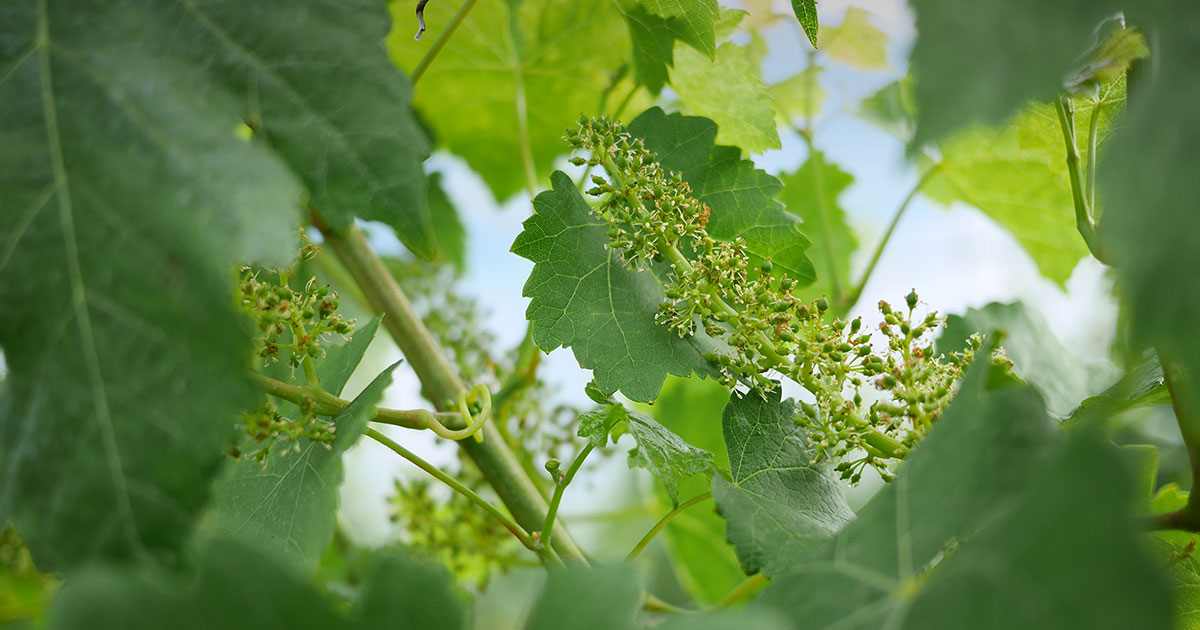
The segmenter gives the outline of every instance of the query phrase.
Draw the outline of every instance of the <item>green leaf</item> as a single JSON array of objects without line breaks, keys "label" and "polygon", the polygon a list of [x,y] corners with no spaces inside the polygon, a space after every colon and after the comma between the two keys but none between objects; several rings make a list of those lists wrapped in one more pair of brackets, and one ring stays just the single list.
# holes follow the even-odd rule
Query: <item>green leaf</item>
[{"label": "green leaf", "polygon": [[575,630],[634,630],[639,627],[635,622],[635,614],[639,605],[640,591],[637,577],[630,566],[590,567],[571,565],[561,568],[551,568],[548,573],[545,586],[525,626],[526,630],[560,630],[564,628]]},{"label": "green leaf", "polygon": [[686,615],[674,615],[661,625],[654,627],[659,630],[728,630],[738,628],[747,628],[757,630],[787,630],[793,627],[786,618],[773,611],[763,610],[725,610],[717,612]]},{"label": "green leaf", "polygon": [[651,418],[631,411],[627,421],[629,431],[639,445],[629,453],[629,466],[646,468],[657,477],[663,485],[673,505],[679,505],[679,483],[691,477],[708,473],[712,466],[712,454],[689,444],[681,438]]},{"label": "green leaf", "polygon": [[1000,128],[973,127],[950,137],[940,144],[941,161],[921,190],[944,205],[960,200],[978,208],[1013,234],[1033,259],[1044,276],[1063,286],[1079,260],[1089,254],[1086,245],[1076,230],[1076,220],[1071,190],[1065,167],[1065,154],[1056,116],[1048,106],[1031,106]]},{"label": "green leaf", "polygon": [[683,376],[692,374],[715,375],[715,371],[700,355],[710,351],[712,340],[701,333],[684,339],[654,321],[658,307],[665,298],[656,274],[664,273],[662,269],[637,273],[625,267],[616,253],[607,248],[606,226],[595,218],[568,175],[557,171],[551,177],[553,189],[539,194],[534,201],[535,213],[526,222],[511,251],[536,263],[522,293],[532,299],[526,314],[532,326],[535,344],[547,352],[561,346],[571,347],[582,368],[593,370],[598,389],[606,396],[618,390],[634,401],[653,401],[668,373]]},{"label": "green leaf", "polygon": [[1082,421],[1092,416],[1107,417],[1129,410],[1148,405],[1171,405],[1171,400],[1165,384],[1161,365],[1157,357],[1152,357],[1127,374],[1101,393],[1083,400],[1066,421],[1071,422]]},{"label": "green leaf", "polygon": [[628,461],[631,468],[638,467],[645,468],[661,481],[673,505],[677,505],[679,483],[697,475],[710,472],[714,456],[707,451],[694,447],[652,418],[636,412],[632,412],[619,403],[610,403],[600,411],[581,414],[578,435],[587,439],[598,446],[606,445],[609,434],[619,435],[627,431],[635,439],[637,446],[629,452]]},{"label": "green leaf", "polygon": [[456,208],[447,195],[443,186],[441,173],[431,173],[428,179],[429,201],[432,218],[432,227],[438,250],[437,259],[451,264],[458,273],[462,273],[465,269],[467,253],[466,248],[467,235]]},{"label": "green leaf", "polygon": [[774,581],[753,605],[774,608],[815,627],[874,628],[1085,628],[1169,627],[1169,600],[1157,570],[1144,554],[1132,518],[1131,484],[1112,448],[1083,433],[1064,445],[1032,389],[1021,387],[987,391],[989,362],[978,363],[970,370],[959,394],[931,432],[904,461],[895,480],[881,490],[833,542]]},{"label": "green leaf", "polygon": [[827,95],[820,83],[820,75],[823,70],[822,66],[812,65],[799,73],[768,87],[776,114],[776,126],[781,127],[802,128],[804,122],[797,124],[796,120],[803,121],[814,120],[821,110]]},{"label": "green leaf", "polygon": [[987,335],[998,329],[1006,334],[999,344],[1013,363],[1013,373],[1035,386],[1045,399],[1048,411],[1059,418],[1069,415],[1085,397],[1099,392],[1107,375],[1105,370],[1085,363],[1059,341],[1050,326],[1041,315],[1018,301],[1006,304],[992,302],[981,309],[969,308],[965,315],[951,315],[947,317],[946,327],[937,342],[937,353],[960,351],[967,346],[967,338],[976,333]]},{"label": "green leaf", "polygon": [[393,554],[380,555],[363,590],[362,599],[347,614],[295,573],[273,564],[270,557],[244,544],[220,539],[205,546],[196,577],[176,575],[154,568],[126,569],[91,569],[76,576],[52,605],[49,626],[55,630],[126,630],[172,628],[183,630],[222,628],[230,630],[301,630],[306,629],[383,630],[387,628],[464,628],[467,614],[446,570]]},{"label": "green leaf", "polygon": [[748,49],[733,43],[724,43],[717,48],[715,57],[711,59],[693,50],[676,46],[675,63],[670,73],[670,83],[687,113],[705,117],[714,121],[720,127],[716,142],[736,146],[752,154],[781,146],[776,126],[771,96],[761,79],[760,65],[752,58]]},{"label": "green leaf", "polygon": [[[725,520],[716,513],[711,504],[701,504],[680,513],[671,520],[658,538],[668,549],[667,557],[678,581],[698,604],[711,605],[721,600],[745,578],[733,548],[725,541]],[[720,420],[722,411],[729,398],[728,390],[713,381],[670,377],[655,403],[643,409],[687,443],[712,453],[714,468],[728,471],[729,466]],[[680,497],[693,497],[711,491],[711,480],[707,477],[696,476],[680,482]],[[672,508],[664,489],[657,489],[655,515],[664,514]]]},{"label": "green leaf", "polygon": [[1134,488],[1133,496],[1137,499],[1139,513],[1149,513],[1151,506],[1151,497],[1155,494],[1157,475],[1159,464],[1159,455],[1157,447],[1152,445],[1124,445],[1119,448],[1119,452],[1132,477]]},{"label": "green leaf", "polygon": [[821,27],[819,37],[821,51],[833,59],[862,70],[885,70],[891,67],[887,59],[887,34],[869,23],[871,13],[859,7],[852,6],[847,9],[843,22],[837,27]]},{"label": "green leaf", "polygon": [[647,149],[657,154],[664,169],[679,173],[690,185],[697,199],[707,204],[711,211],[707,228],[709,234],[719,240],[744,239],[754,265],[769,257],[777,269],[785,272],[801,285],[810,283],[814,277],[813,266],[805,251],[812,244],[801,230],[801,223],[788,213],[778,199],[782,185],[778,179],[754,167],[753,162],[741,159],[737,148],[715,145],[719,138],[718,128],[710,119],[665,113],[660,108],[651,108],[639,116],[627,126],[630,134],[643,138]]},{"label": "green leaf", "polygon": [[[1193,273],[1200,268],[1200,214],[1196,210],[1196,197],[1190,181],[1195,175],[1200,146],[1200,114],[1194,106],[1200,96],[1200,81],[1190,69],[1200,51],[1200,44],[1193,35],[1200,26],[1200,8],[1188,3],[1166,3],[1156,15],[1149,6],[1134,16],[1154,37],[1153,72],[1141,71],[1134,74],[1130,105],[1117,135],[1108,146],[1096,180],[1105,206],[1099,229],[1100,238],[1116,267],[1122,296],[1130,308],[1133,335],[1137,343],[1156,346],[1164,360],[1179,361],[1188,375],[1200,375],[1200,332],[1195,325],[1200,315],[1200,290]],[[1188,416],[1200,417],[1194,408]]]},{"label": "green leaf", "polygon": [[1049,100],[1061,89],[1062,81],[1094,39],[1095,25],[1125,7],[1108,0],[1067,0],[1051,3],[1029,0],[969,5],[953,0],[913,0],[918,36],[910,61],[917,80],[915,95],[919,113],[914,148],[973,122],[996,124],[1008,117],[1027,99]]},{"label": "green leaf", "polygon": [[667,67],[673,65],[674,60],[673,49],[676,41],[681,41],[712,59],[716,52],[715,29],[719,8],[716,0],[616,0],[616,6],[623,16],[628,27],[633,44],[633,61],[638,81],[655,94],[659,93],[667,77]]},{"label": "green leaf", "polygon": [[818,17],[816,9],[816,0],[791,0],[793,10],[806,36],[814,48],[818,48],[818,34],[819,28]]},{"label": "green leaf", "polygon": [[236,410],[254,400],[254,389],[243,373],[250,346],[231,307],[229,269],[239,259],[284,263],[294,251],[299,185],[273,155],[234,136],[238,100],[174,54],[153,55],[136,34],[147,29],[132,13],[101,7],[10,2],[0,20],[0,132],[6,149],[0,153],[0,320],[0,340],[9,372],[0,395],[0,520],[14,522],[40,566],[51,571],[92,559],[171,554],[179,545],[231,438]]},{"label": "green leaf", "polygon": [[318,362],[318,371],[323,389],[339,397],[346,384],[361,362],[376,334],[383,317],[380,313],[365,324],[356,328],[349,342],[327,348],[325,358]]},{"label": "green leaf", "polygon": [[[409,82],[390,65],[379,45],[386,15],[374,2],[159,3],[133,11],[116,11],[102,4],[7,2],[0,30],[0,136],[5,137],[0,174],[0,295],[9,306],[0,317],[0,342],[11,370],[0,416],[0,463],[7,472],[0,488],[0,515],[17,523],[43,567],[58,568],[97,556],[170,555],[185,536],[231,437],[235,411],[252,402],[254,390],[243,372],[250,345],[229,303],[229,268],[237,263],[285,264],[294,254],[303,180],[311,202],[333,226],[348,225],[355,215],[388,221],[411,249],[427,253],[429,222],[421,166],[428,149],[408,110]],[[244,120],[257,129],[257,142],[238,136]]]},{"label": "green leaf", "polygon": [[[394,365],[378,376],[344,411],[333,418],[336,430],[332,448],[303,438],[294,443],[282,442],[273,446],[263,465],[246,458],[227,462],[221,475],[214,485],[211,507],[201,525],[202,529],[215,535],[236,537],[305,569],[313,569],[328,546],[335,529],[340,485],[343,477],[342,455],[361,435],[390,381]],[[246,447],[253,449],[252,440]]]},{"label": "green leaf", "polygon": [[818,466],[814,466],[803,429],[794,421],[795,407],[791,399],[781,401],[778,389],[762,398],[754,394],[733,394],[723,413],[722,425],[730,463],[730,479],[714,474],[712,489],[719,511],[727,521],[726,538],[734,546],[745,573],[752,574],[761,571],[768,577],[775,576],[822,544],[853,518],[837,482]]},{"label": "green leaf", "polygon": [[916,121],[916,110],[912,78],[907,76],[885,86],[862,102],[859,113],[863,119],[906,142],[911,140],[915,131]]},{"label": "green leaf", "polygon": [[837,200],[853,181],[853,176],[828,161],[823,153],[815,151],[796,173],[781,175],[785,190],[782,199],[789,212],[801,218],[806,233],[812,235],[814,239],[808,251],[816,267],[817,282],[806,292],[816,298],[822,295],[837,296],[851,290],[850,270],[851,256],[858,245],[853,231],[847,222],[846,214]]},{"label": "green leaf", "polygon": [[[483,178],[498,199],[505,199],[530,184],[521,158],[527,137],[534,181],[541,181],[550,171],[555,157],[567,152],[561,138],[564,127],[573,126],[581,112],[596,112],[617,68],[626,60],[629,39],[619,13],[611,2],[563,2],[556,0],[527,0],[517,3],[500,0],[480,0],[421,79],[414,102],[433,130],[439,144],[463,158]],[[388,37],[388,49],[397,65],[410,71],[414,69],[459,8],[459,3],[436,1],[426,6],[425,17],[431,28],[422,42],[412,41],[412,4],[393,1],[391,8],[395,26]]]}]

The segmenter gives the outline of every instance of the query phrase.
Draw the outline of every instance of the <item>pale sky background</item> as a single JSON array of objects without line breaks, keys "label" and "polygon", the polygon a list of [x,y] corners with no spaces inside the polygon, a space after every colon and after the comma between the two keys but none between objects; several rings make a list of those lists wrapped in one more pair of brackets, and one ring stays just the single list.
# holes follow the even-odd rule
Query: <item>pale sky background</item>
[{"label": "pale sky background", "polygon": [[[1103,267],[1088,257],[1077,266],[1064,291],[1040,275],[1031,259],[1010,234],[978,210],[959,204],[947,209],[919,197],[904,217],[863,294],[858,312],[869,321],[877,320],[874,304],[881,298],[897,303],[913,287],[928,307],[948,315],[995,301],[1022,300],[1042,313],[1067,347],[1087,361],[1105,362],[1117,312]],[[915,182],[917,172],[904,161],[904,147],[899,140],[849,115],[857,102],[904,74],[914,32],[912,13],[901,0],[824,0],[818,5],[822,24],[839,24],[848,5],[863,7],[873,13],[873,24],[890,34],[889,55],[894,70],[868,73],[829,63],[821,81],[829,96],[822,114],[836,119],[821,123],[817,143],[830,159],[857,178],[841,199],[859,239],[854,276],[862,269],[884,226]],[[499,206],[480,178],[455,157],[439,153],[428,162],[431,168],[445,173],[445,184],[469,232],[469,269],[460,287],[489,310],[487,322],[504,350],[514,347],[524,334],[527,301],[520,292],[533,264],[508,252],[530,210],[529,197],[521,195]],[[424,474],[372,442],[364,440],[346,456],[347,471],[342,500],[342,523],[354,539],[366,544],[381,544],[395,536],[385,504],[395,477]],[[623,454],[598,467],[591,461],[567,492],[562,514],[568,520],[576,514],[618,509],[630,484],[619,481],[629,475]],[[764,78],[771,84],[802,70],[808,46],[786,20],[766,34],[771,51],[764,64]],[[590,406],[582,391],[591,373],[580,368],[569,350],[559,349],[548,356],[538,374],[558,386],[561,399]],[[782,132],[782,148],[754,158],[759,167],[773,173],[795,171],[806,159],[807,149],[798,135]],[[455,448],[429,434],[388,428],[391,435],[438,464],[453,464]],[[382,404],[396,408],[423,407],[415,377],[402,366]],[[374,344],[369,362],[347,389],[347,396],[357,393],[377,370],[401,357],[390,341]],[[600,545],[628,549],[645,528],[634,527],[628,541],[594,540],[594,528],[576,522],[571,529],[588,549]],[[381,250],[394,251],[400,247],[393,237],[376,230],[372,239]],[[788,0],[776,0],[777,12],[791,15]],[[645,487],[651,482],[638,471],[639,482]],[[721,0],[724,6],[739,6],[735,1]]]}]

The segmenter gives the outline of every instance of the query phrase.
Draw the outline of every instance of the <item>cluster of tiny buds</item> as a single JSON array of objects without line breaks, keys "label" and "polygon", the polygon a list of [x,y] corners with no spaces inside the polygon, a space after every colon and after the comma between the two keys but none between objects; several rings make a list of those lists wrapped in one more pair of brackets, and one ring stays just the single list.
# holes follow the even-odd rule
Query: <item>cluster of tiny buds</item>
[{"label": "cluster of tiny buds", "polygon": [[325,354],[321,346],[323,337],[333,334],[347,336],[353,331],[355,320],[345,320],[337,311],[340,302],[337,293],[332,291],[329,285],[318,285],[315,277],[311,277],[300,292],[288,287],[287,272],[279,272],[274,282],[261,280],[259,271],[249,267],[242,267],[237,300],[242,310],[251,316],[256,325],[255,343],[256,354],[264,360],[264,366],[279,361],[280,350],[287,350],[287,363],[293,370],[301,365],[305,358],[319,358]]},{"label": "cluster of tiny buds", "polygon": [[[720,369],[722,385],[764,393],[778,386],[777,378],[786,375],[814,395],[816,404],[801,403],[796,420],[810,429],[816,459],[837,461],[836,470],[850,482],[859,482],[863,470],[870,465],[887,478],[891,462],[907,453],[943,412],[964,369],[980,345],[977,337],[963,354],[935,356],[931,333],[944,325],[935,312],[913,320],[919,299],[915,291],[905,297],[907,310],[895,310],[884,301],[879,304],[887,350],[877,351],[860,317],[847,322],[831,315],[825,297],[808,303],[793,295],[797,281],[774,270],[771,259],[753,261],[743,240],[717,241],[706,233],[710,208],[693,197],[691,188],[678,174],[665,172],[639,139],[632,137],[613,119],[583,117],[576,131],[567,130],[566,139],[573,149],[588,152],[589,156],[572,158],[575,165],[602,166],[609,178],[593,176],[594,187],[585,192],[602,200],[591,209],[608,225],[608,247],[619,251],[634,270],[669,261],[669,274],[656,320],[684,337],[702,331],[723,343],[721,350],[704,356]],[[865,404],[862,390],[868,384],[877,390],[874,403]]]},{"label": "cluster of tiny buds", "polygon": [[311,398],[306,398],[300,407],[300,417],[296,419],[283,416],[277,406],[268,400],[255,408],[243,413],[238,425],[243,434],[253,438],[258,446],[253,452],[244,453],[236,446],[230,448],[230,456],[241,457],[264,465],[273,445],[280,440],[292,444],[290,448],[284,448],[279,451],[281,458],[291,452],[300,452],[301,448],[299,440],[305,438],[326,448],[331,450],[336,427],[330,420],[318,417],[315,412],[315,406]]},{"label": "cluster of tiny buds", "polygon": [[677,174],[665,172],[656,161],[656,155],[647,150],[642,139],[629,136],[619,123],[606,117],[596,118],[581,117],[578,130],[567,130],[565,139],[573,149],[589,152],[590,158],[576,157],[570,161],[576,165],[603,166],[610,179],[592,174],[592,187],[585,191],[588,195],[605,198],[592,210],[608,224],[609,247],[621,251],[627,264],[637,269],[643,269],[668,257],[671,250],[677,250],[683,242],[708,238],[705,229],[710,211],[708,207],[694,198],[690,185]]}]

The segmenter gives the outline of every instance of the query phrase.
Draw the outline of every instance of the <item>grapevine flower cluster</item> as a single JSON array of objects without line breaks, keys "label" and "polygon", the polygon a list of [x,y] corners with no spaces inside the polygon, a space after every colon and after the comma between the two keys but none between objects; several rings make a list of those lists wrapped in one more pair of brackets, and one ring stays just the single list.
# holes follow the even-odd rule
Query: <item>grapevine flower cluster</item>
[{"label": "grapevine flower cluster", "polygon": [[[279,362],[281,351],[293,373],[297,367],[304,367],[307,380],[315,379],[315,360],[324,356],[322,342],[332,334],[349,335],[354,329],[355,320],[345,320],[338,312],[338,295],[327,285],[319,286],[315,277],[310,278],[300,292],[289,287],[290,268],[273,272],[247,267],[241,268],[235,303],[255,324],[254,340],[256,356],[262,359],[264,368]],[[276,442],[281,441],[294,445],[281,450],[281,455],[300,450],[300,437],[331,448],[335,432],[334,422],[316,415],[315,400],[307,397],[299,404],[299,418],[293,418],[283,414],[277,406],[268,400],[242,414],[239,425],[243,433],[259,445],[252,453],[244,454],[235,446],[230,453],[236,457],[245,456],[262,464]],[[320,251],[302,235],[302,245],[299,258],[301,262],[310,260]]]},{"label": "grapevine flower cluster", "polygon": [[891,462],[904,456],[936,421],[954,393],[956,383],[982,343],[976,337],[964,353],[939,356],[934,351],[931,333],[944,325],[935,312],[914,320],[918,297],[914,291],[906,297],[907,310],[895,310],[884,301],[879,304],[887,350],[878,350],[860,317],[848,322],[831,315],[825,297],[809,303],[793,295],[797,281],[783,273],[775,273],[770,259],[754,264],[743,240],[717,241],[706,232],[711,209],[694,197],[691,187],[676,173],[665,172],[640,139],[629,136],[618,122],[606,118],[581,118],[578,130],[567,130],[566,142],[590,156],[572,158],[574,165],[602,166],[609,179],[594,174],[588,195],[602,198],[592,212],[607,224],[608,247],[619,251],[629,267],[640,271],[656,264],[670,264],[657,321],[684,337],[702,330],[724,347],[704,357],[719,367],[723,384],[762,394],[779,386],[778,377],[785,376],[802,385],[816,400],[799,404],[796,420],[810,430],[815,461],[832,460],[841,476],[855,484],[869,465],[887,479]]}]

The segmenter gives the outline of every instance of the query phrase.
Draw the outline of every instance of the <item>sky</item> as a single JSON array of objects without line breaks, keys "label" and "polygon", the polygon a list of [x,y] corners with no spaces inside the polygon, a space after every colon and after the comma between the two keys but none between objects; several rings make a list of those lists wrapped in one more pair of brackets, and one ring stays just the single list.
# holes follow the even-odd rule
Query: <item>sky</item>
[{"label": "sky", "polygon": [[[946,208],[919,196],[898,226],[865,290],[856,312],[869,322],[878,318],[873,305],[882,298],[897,303],[915,287],[925,308],[951,315],[995,301],[1023,300],[1041,312],[1066,346],[1087,362],[1105,363],[1116,320],[1116,308],[1104,268],[1089,257],[1078,265],[1063,290],[1039,274],[1034,263],[1012,236],[979,210],[959,203]],[[849,114],[857,102],[904,74],[915,30],[911,13],[904,2],[892,0],[822,0],[819,6],[822,23],[839,24],[848,5],[870,10],[873,24],[890,35],[888,72],[865,72],[834,65],[820,76],[829,98],[815,143],[830,159],[856,178],[840,200],[860,241],[852,276],[861,271],[890,217],[917,180],[915,169],[905,162],[902,142]],[[520,195],[499,205],[479,177],[454,155],[435,154],[428,167],[444,173],[444,183],[468,230],[468,269],[460,288],[487,309],[487,324],[504,350],[516,346],[524,334],[527,301],[520,292],[533,264],[508,251],[531,210],[528,196]],[[365,440],[346,455],[346,478],[342,498],[342,523],[351,537],[365,544],[381,544],[395,537],[385,504],[395,478],[423,474],[385,449]],[[618,507],[615,503],[637,499],[627,496],[628,484],[610,481],[630,475],[621,456],[587,467],[566,495],[562,510],[564,518]],[[802,70],[808,44],[786,20],[765,34],[771,48],[763,67],[765,81],[772,84]],[[592,376],[578,365],[569,350],[558,349],[547,356],[538,375],[556,385],[558,400],[589,406],[582,389]],[[775,174],[796,170],[808,158],[805,144],[794,132],[781,133],[782,148],[752,158],[760,168]],[[389,428],[394,437],[440,466],[454,463],[454,448],[429,434]],[[354,395],[380,369],[401,357],[386,338],[374,343],[365,368],[347,388],[346,395]],[[394,408],[423,407],[415,377],[401,367],[382,404]],[[396,251],[401,247],[391,234],[368,226],[373,244],[382,252]],[[579,524],[572,529],[585,545],[604,542],[588,538],[601,530]],[[788,0],[776,0],[775,10],[790,15]],[[738,7],[739,3],[722,0],[723,6]]]}]

